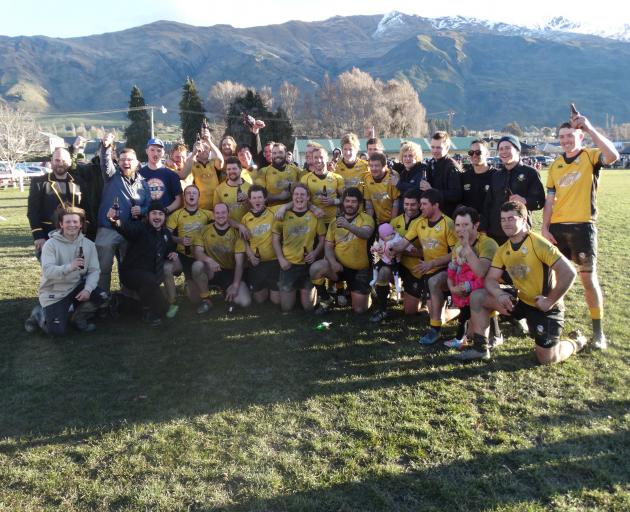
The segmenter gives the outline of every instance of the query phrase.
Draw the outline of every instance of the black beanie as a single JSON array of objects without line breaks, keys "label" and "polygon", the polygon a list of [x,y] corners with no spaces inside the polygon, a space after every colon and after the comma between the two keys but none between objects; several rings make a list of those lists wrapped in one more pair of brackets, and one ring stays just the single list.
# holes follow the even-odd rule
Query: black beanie
[{"label": "black beanie", "polygon": [[157,200],[152,200],[149,205],[148,210],[148,212],[155,211],[153,210],[158,210],[164,212],[165,212],[165,209],[161,201]]},{"label": "black beanie", "polygon": [[498,141],[497,145],[497,149],[501,142],[502,142],[506,141],[513,145],[518,151],[520,154],[521,150],[521,144],[518,138],[514,135],[506,135],[502,137]]}]

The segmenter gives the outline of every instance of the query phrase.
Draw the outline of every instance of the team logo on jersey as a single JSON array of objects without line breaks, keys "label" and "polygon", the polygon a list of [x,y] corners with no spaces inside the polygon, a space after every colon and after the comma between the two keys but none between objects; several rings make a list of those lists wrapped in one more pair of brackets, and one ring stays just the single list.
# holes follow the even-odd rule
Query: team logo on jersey
[{"label": "team logo on jersey", "polygon": [[577,170],[568,173],[559,180],[558,185],[561,187],[567,187],[571,186],[577,182],[582,174]]},{"label": "team logo on jersey", "polygon": [[431,250],[437,248],[439,245],[439,241],[435,239],[426,239],[422,241],[422,244],[423,248]]},{"label": "team logo on jersey", "polygon": [[521,181],[522,182],[526,181],[524,180],[526,179],[524,174],[520,174],[517,176],[517,180]]},{"label": "team logo on jersey", "polygon": [[544,326],[540,324],[536,326],[536,330],[539,335],[545,334],[544,333]]},{"label": "team logo on jersey", "polygon": [[523,253],[524,255],[528,254],[528,250],[525,246],[521,248],[522,255]]},{"label": "team logo on jersey", "polygon": [[287,179],[281,179],[276,182],[276,188],[279,189],[286,189],[290,188],[291,184],[293,183],[291,180]]},{"label": "team logo on jersey", "polygon": [[382,202],[389,199],[389,194],[386,192],[376,192],[372,194],[372,200],[375,201]]},{"label": "team logo on jersey", "polygon": [[310,229],[309,225],[305,224],[300,224],[302,225],[298,225],[290,226],[287,231],[287,235],[290,236],[301,236],[306,235],[309,233]]},{"label": "team logo on jersey", "polygon": [[471,184],[467,184],[469,183],[465,184],[464,183],[463,189],[466,191],[470,191],[471,189]]},{"label": "team logo on jersey", "polygon": [[525,279],[530,272],[530,268],[525,264],[518,265],[514,265],[508,268],[508,272],[511,277],[515,279]]},{"label": "team logo on jersey", "polygon": [[264,223],[266,224],[261,224],[251,228],[251,232],[253,236],[261,236],[265,234],[270,230],[270,226],[272,226],[268,223]]},{"label": "team logo on jersey", "polygon": [[200,230],[203,226],[204,225],[200,222],[190,222],[192,223],[185,224],[183,227],[182,231],[186,234],[192,234]]},{"label": "team logo on jersey", "polygon": [[485,191],[488,191],[490,187],[489,184],[486,184],[484,188]]},{"label": "team logo on jersey", "polygon": [[433,229],[435,230],[433,231],[439,232],[441,231],[441,227],[440,225],[436,225]]},{"label": "team logo on jersey", "polygon": [[346,231],[346,233],[342,235],[341,236],[339,232],[337,232],[336,240],[335,238],[336,243],[343,243],[350,242],[356,239],[358,237],[352,233],[348,231]]}]

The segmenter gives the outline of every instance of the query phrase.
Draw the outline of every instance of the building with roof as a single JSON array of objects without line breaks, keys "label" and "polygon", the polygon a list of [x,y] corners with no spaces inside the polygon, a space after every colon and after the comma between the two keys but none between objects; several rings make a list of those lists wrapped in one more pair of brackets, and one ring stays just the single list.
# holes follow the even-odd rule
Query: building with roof
[{"label": "building with roof", "polygon": [[[307,145],[312,142],[316,142],[325,148],[330,154],[336,148],[341,148],[341,139],[313,138],[296,138],[293,149],[293,155],[294,161],[302,165],[305,159],[305,154]],[[388,158],[398,158],[400,147],[403,142],[416,142],[421,148],[425,157],[431,157],[430,146],[430,138],[382,138],[380,139],[384,146],[385,153]],[[464,156],[468,150],[471,143],[478,137],[469,136],[465,137],[451,137],[452,145],[450,153],[452,155],[459,154]],[[366,151],[366,145],[368,138],[360,138],[360,151]]]}]

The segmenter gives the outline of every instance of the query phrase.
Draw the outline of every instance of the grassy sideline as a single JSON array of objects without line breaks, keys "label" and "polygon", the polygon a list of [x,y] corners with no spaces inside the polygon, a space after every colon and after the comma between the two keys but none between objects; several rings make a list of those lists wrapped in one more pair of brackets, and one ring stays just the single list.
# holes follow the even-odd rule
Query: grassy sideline
[{"label": "grassy sideline", "polygon": [[[156,330],[128,320],[99,325],[97,332],[56,341],[23,332],[23,322],[35,301],[38,277],[26,216],[26,194],[0,190],[0,259],[0,319],[3,334],[0,343],[0,510],[294,510],[397,510],[528,511],[551,510],[630,510],[629,360],[630,236],[630,171],[605,171],[600,190],[600,274],[606,300],[606,331],[612,347],[604,353],[589,350],[556,367],[538,367],[534,362],[532,341],[510,336],[491,362],[462,365],[442,348],[421,349],[416,341],[427,319],[404,320],[398,314],[376,327],[343,311],[330,314],[331,331],[316,332],[317,318],[298,312],[285,316],[266,306],[228,317],[221,306],[203,319],[185,306],[175,322]],[[567,331],[579,328],[590,336],[589,320],[578,283],[567,300]]]}]

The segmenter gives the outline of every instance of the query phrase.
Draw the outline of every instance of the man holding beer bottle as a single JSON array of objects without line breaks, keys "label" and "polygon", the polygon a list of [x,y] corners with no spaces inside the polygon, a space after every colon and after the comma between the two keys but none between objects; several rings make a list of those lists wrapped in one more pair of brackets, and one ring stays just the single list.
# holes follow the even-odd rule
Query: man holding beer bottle
[{"label": "man holding beer bottle", "polygon": [[119,155],[117,166],[112,159],[112,147],[114,135],[110,133],[102,139],[100,154],[100,162],[104,183],[104,187],[98,213],[98,228],[95,242],[101,270],[98,286],[109,293],[111,281],[111,274],[114,257],[118,258],[119,264],[124,256],[127,246],[125,239],[120,233],[116,231],[107,217],[110,208],[116,212],[116,217],[123,223],[139,219],[147,213],[151,195],[147,182],[138,172],[139,163],[134,150],[130,148],[124,148]]}]

